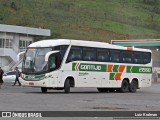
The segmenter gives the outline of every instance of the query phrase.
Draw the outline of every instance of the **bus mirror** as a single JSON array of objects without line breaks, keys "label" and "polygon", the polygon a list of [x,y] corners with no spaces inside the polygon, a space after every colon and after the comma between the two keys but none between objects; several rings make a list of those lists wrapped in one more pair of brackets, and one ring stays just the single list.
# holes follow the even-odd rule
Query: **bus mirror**
[{"label": "bus mirror", "polygon": [[25,51],[18,53],[17,57],[17,61],[21,61],[19,60],[23,59],[25,52]]},{"label": "bus mirror", "polygon": [[60,52],[58,51],[51,51],[47,53],[46,52],[45,59],[46,63],[47,62],[49,58],[50,55],[56,53]]}]

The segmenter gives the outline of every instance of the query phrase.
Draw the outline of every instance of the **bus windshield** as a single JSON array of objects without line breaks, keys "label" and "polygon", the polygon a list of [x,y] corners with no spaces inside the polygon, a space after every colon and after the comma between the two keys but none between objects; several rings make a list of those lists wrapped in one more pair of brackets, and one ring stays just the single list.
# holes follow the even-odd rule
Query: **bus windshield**
[{"label": "bus windshield", "polygon": [[45,61],[45,57],[46,53],[49,53],[47,52],[52,51],[52,48],[28,48],[26,52],[22,67],[22,71],[26,73],[39,73],[46,72],[48,69],[48,62]]},{"label": "bus windshield", "polygon": [[[22,68],[22,72],[26,74],[36,74],[45,73],[49,71],[52,71],[59,68],[61,64],[63,58],[68,47],[68,45],[59,45],[61,46],[47,47],[42,47],[28,48],[25,54],[23,61]],[[45,57],[46,53],[47,53],[51,51],[59,51],[59,53],[51,54],[47,63],[45,60]]]}]

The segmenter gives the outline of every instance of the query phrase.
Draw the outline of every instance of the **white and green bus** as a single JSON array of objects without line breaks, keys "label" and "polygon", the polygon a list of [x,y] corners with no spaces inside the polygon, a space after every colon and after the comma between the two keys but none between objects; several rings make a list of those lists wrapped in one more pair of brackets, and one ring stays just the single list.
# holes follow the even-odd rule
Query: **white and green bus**
[{"label": "white and green bus", "polygon": [[136,92],[136,90],[142,87],[147,87],[151,86],[152,62],[151,55],[151,51],[147,49],[142,49],[131,47],[126,47],[108,44],[108,43],[88,41],[78,40],[60,39],[55,40],[45,40],[36,42],[29,45],[25,53],[24,58],[22,65],[22,73],[20,78],[23,86],[40,87],[42,92],[47,92],[48,89],[64,90],[65,94],[69,92],[71,87],[93,87],[97,88],[99,92],[106,92],[119,91],[124,93],[127,92]]}]

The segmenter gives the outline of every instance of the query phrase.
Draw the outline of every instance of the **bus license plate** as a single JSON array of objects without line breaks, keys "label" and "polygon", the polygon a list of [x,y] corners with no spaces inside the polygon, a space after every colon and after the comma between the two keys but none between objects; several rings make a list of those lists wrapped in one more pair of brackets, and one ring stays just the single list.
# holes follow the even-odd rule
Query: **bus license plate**
[{"label": "bus license plate", "polygon": [[34,83],[29,83],[29,85],[34,85]]}]

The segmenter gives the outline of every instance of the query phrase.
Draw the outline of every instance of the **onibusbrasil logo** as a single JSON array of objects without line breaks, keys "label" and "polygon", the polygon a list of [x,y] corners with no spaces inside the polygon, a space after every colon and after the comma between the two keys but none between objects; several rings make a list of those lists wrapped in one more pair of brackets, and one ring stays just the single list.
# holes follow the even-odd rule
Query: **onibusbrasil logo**
[{"label": "onibusbrasil logo", "polygon": [[2,117],[8,118],[13,117],[25,118],[34,117],[42,117],[42,116],[41,112],[19,112],[15,111],[17,112],[12,112],[6,111],[8,112],[2,112]]}]

